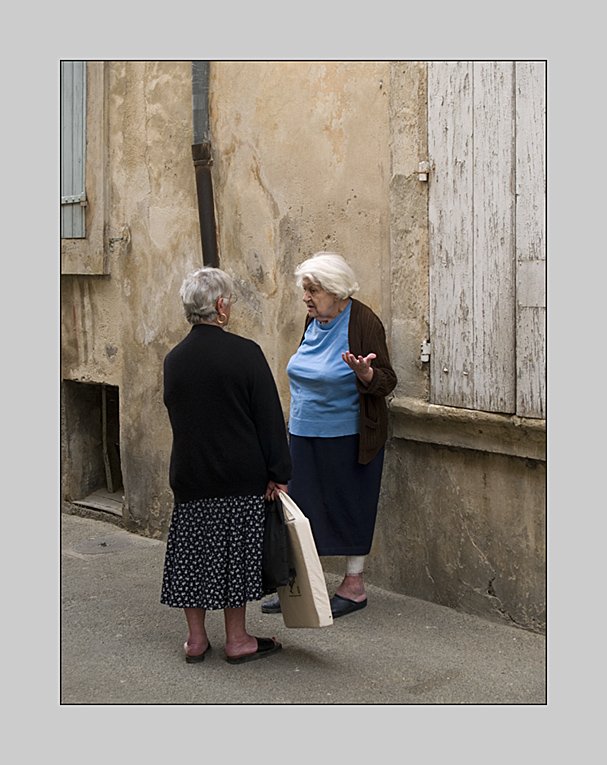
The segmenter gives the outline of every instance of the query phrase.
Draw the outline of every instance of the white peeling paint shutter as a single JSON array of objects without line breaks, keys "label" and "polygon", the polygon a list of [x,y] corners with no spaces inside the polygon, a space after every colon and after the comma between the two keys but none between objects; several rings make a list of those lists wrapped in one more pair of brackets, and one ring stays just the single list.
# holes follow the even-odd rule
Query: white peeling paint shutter
[{"label": "white peeling paint shutter", "polygon": [[545,232],[546,210],[546,67],[544,62],[516,62],[516,102],[517,122],[516,145],[517,166],[516,181],[517,204],[516,211],[516,285],[517,305],[516,328],[517,366],[517,414],[529,417],[546,418],[546,239]]},{"label": "white peeling paint shutter", "polygon": [[86,156],[86,62],[78,61],[61,61],[61,238],[82,238],[86,237],[85,222],[86,187],[85,182]]},{"label": "white peeling paint shutter", "polygon": [[474,402],[474,288],[473,274],[474,240],[473,191],[474,179],[473,132],[473,64],[469,62],[430,62],[428,66],[428,136],[431,167],[429,204],[430,258],[431,399],[434,403],[471,408]]},{"label": "white peeling paint shutter", "polygon": [[[543,168],[544,144],[536,129],[537,113],[530,116],[528,100],[534,100],[542,84],[535,83],[533,91],[517,79],[519,65],[512,62],[430,62],[428,73],[428,136],[431,167],[429,204],[430,250],[431,397],[433,403],[487,411],[543,417],[540,390],[544,374],[542,341],[534,332],[542,320],[521,307],[521,301],[535,301],[538,288],[529,288],[529,279],[538,280],[538,266],[517,266],[517,258],[529,263],[529,244],[522,244],[523,235],[535,242],[544,224],[543,209],[539,204],[537,180],[528,179],[539,163]],[[533,169],[521,178],[521,151],[533,152]],[[521,209],[526,209],[526,223],[519,217]],[[527,79],[537,80],[537,72],[529,72]],[[533,291],[533,298],[523,296],[526,289]],[[521,88],[526,90],[526,98],[520,95]]]}]

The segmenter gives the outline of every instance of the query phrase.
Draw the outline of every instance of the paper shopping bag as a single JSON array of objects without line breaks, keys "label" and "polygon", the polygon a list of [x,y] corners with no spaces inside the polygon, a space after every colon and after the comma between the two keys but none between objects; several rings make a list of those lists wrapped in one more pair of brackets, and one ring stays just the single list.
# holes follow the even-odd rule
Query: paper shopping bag
[{"label": "paper shopping bag", "polygon": [[333,625],[333,618],[324,575],[312,533],[310,523],[298,506],[288,495],[281,491],[280,496],[282,502],[289,546],[290,565],[293,570],[288,585],[277,587],[285,627],[300,628],[317,628]]}]

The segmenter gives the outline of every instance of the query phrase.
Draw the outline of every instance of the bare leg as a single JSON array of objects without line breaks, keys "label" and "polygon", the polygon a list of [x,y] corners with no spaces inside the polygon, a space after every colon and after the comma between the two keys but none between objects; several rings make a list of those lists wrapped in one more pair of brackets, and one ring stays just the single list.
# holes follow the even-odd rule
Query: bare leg
[{"label": "bare leg", "polygon": [[184,610],[188,624],[189,631],[187,640],[184,646],[187,656],[198,656],[206,652],[209,643],[205,627],[205,622],[206,610],[199,608],[185,608]]},{"label": "bare leg", "polygon": [[363,573],[358,574],[346,574],[342,582],[336,590],[336,594],[340,596],[356,602],[363,602],[366,598],[366,594],[363,581]]},{"label": "bare leg", "polygon": [[346,573],[342,582],[336,591],[336,594],[343,597],[358,603],[366,600],[366,594],[363,581],[363,574],[366,556],[346,556]]},{"label": "bare leg", "polygon": [[224,608],[224,614],[226,637],[225,651],[227,656],[231,657],[255,653],[258,647],[256,638],[247,633],[245,624],[246,620],[246,605],[238,608]]}]

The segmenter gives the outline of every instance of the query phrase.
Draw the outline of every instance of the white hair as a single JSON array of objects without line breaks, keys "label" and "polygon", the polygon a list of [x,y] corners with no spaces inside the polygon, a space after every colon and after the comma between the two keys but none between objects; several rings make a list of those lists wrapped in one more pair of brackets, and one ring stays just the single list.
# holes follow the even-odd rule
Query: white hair
[{"label": "white hair", "polygon": [[211,267],[203,267],[187,276],[181,285],[180,293],[183,303],[184,314],[188,322],[193,325],[202,323],[204,321],[214,321],[219,316],[216,307],[218,299],[222,297],[229,298],[233,291],[233,283],[231,277],[220,269]]},{"label": "white hair", "polygon": [[319,285],[323,290],[340,298],[345,299],[350,297],[360,289],[354,273],[343,257],[333,252],[318,252],[302,263],[296,268],[295,273],[297,286],[301,288],[303,284],[303,280],[307,278],[312,282]]}]

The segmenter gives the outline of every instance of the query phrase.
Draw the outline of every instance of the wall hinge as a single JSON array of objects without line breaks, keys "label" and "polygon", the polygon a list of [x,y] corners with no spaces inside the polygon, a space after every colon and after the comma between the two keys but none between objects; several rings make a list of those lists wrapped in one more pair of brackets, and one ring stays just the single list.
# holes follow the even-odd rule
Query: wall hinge
[{"label": "wall hinge", "polygon": [[430,163],[427,161],[423,161],[419,163],[418,167],[419,181],[428,181],[428,176],[430,172]]},{"label": "wall hinge", "polygon": [[77,195],[61,196],[61,204],[79,204],[82,206],[87,206],[86,192],[82,192],[81,194]]},{"label": "wall hinge", "polygon": [[431,350],[431,345],[429,340],[424,340],[421,345],[421,362],[428,362],[430,358]]},{"label": "wall hinge", "polygon": [[130,251],[131,235],[129,226],[123,226],[122,236],[118,237],[111,237],[108,239],[109,247],[110,252],[114,252],[114,246],[116,243],[123,242],[127,245],[127,255]]}]

